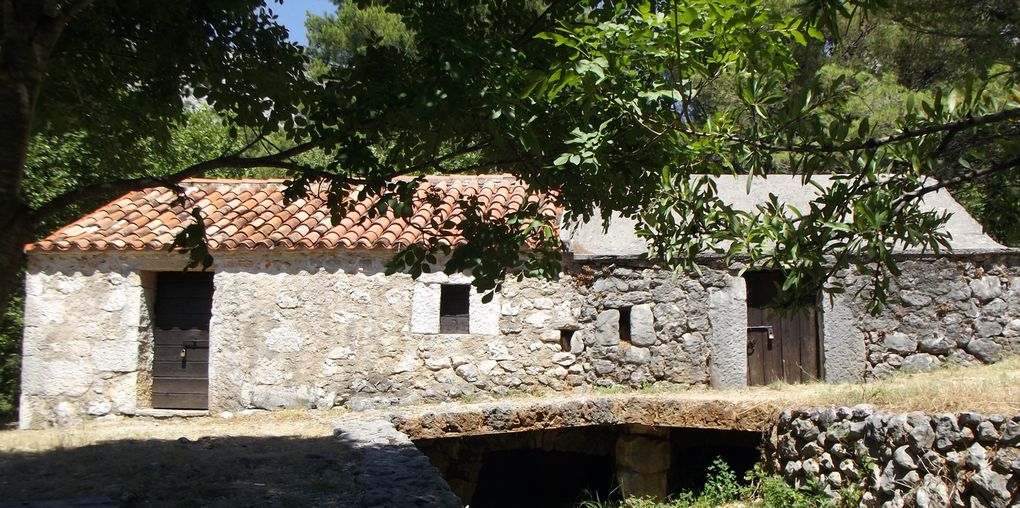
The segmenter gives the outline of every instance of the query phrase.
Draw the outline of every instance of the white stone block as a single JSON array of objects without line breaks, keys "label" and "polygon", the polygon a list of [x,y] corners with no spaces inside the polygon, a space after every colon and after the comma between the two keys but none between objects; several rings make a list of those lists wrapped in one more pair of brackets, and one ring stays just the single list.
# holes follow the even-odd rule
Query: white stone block
[{"label": "white stone block", "polygon": [[93,363],[97,371],[122,372],[129,372],[138,370],[139,345],[137,341],[105,341],[97,344],[93,346],[91,355]]},{"label": "white stone block", "polygon": [[619,344],[620,340],[620,332],[619,328],[620,314],[619,310],[615,309],[607,309],[597,315],[595,333],[596,337],[596,344],[603,346],[611,346]]},{"label": "white stone block", "polygon": [[565,352],[561,352],[553,355],[552,360],[553,363],[566,367],[571,365],[575,363],[576,358],[573,354]]},{"label": "white stone block", "polygon": [[106,394],[116,411],[122,414],[134,414],[137,408],[138,397],[137,372],[132,372],[115,377],[110,380],[106,390]]},{"label": "white stone block", "polygon": [[573,337],[571,337],[570,344],[570,353],[576,355],[581,353],[585,350],[585,345],[583,337],[585,332],[579,331],[574,333]]},{"label": "white stone block", "polygon": [[291,353],[300,351],[305,344],[305,338],[292,327],[286,324],[282,324],[263,334],[265,344],[268,349],[272,351],[284,353]]},{"label": "white stone block", "polygon": [[824,350],[823,356],[825,360],[825,377],[827,382],[858,382],[863,381],[867,365],[865,337],[858,327],[852,311],[848,296],[842,294],[823,298],[823,310],[819,317],[822,321],[823,337],[822,346]]},{"label": "white stone block", "polygon": [[451,367],[451,361],[449,357],[444,355],[438,355],[436,356],[430,356],[425,359],[425,366],[429,369],[435,371],[440,370]]},{"label": "white stone block", "polygon": [[643,346],[650,346],[655,344],[656,338],[654,326],[654,318],[651,305],[648,304],[634,305],[631,310],[631,341],[634,345]]},{"label": "white stone block", "polygon": [[542,311],[538,311],[528,315],[525,319],[526,323],[535,328],[543,328],[547,326],[550,322],[551,318],[548,312]]},{"label": "white stone block", "polygon": [[112,407],[109,401],[104,399],[100,399],[89,403],[87,411],[89,415],[94,416],[102,416],[110,413]]},{"label": "white stone block", "polygon": [[508,348],[501,340],[494,340],[486,343],[486,353],[489,359],[498,361],[507,360],[513,360],[514,358],[510,353]]},{"label": "white stone block", "polygon": [[412,299],[411,318],[411,332],[422,334],[438,334],[440,325],[440,306],[441,284],[427,284],[420,281],[414,287]]},{"label": "white stone block", "polygon": [[480,372],[485,375],[489,375],[495,368],[498,364],[498,362],[494,360],[486,360],[478,363],[478,367]]},{"label": "white stone block", "polygon": [[747,334],[746,285],[743,278],[730,276],[727,281],[727,287],[720,289],[711,289],[709,295],[709,311],[708,315],[711,326],[709,338],[711,353],[709,368],[712,386],[716,388],[744,388],[747,383],[747,353],[746,348]]},{"label": "white stone block", "polygon": [[500,333],[499,320],[501,313],[501,305],[500,296],[497,292],[490,301],[486,303],[483,302],[484,293],[479,293],[472,288],[470,291],[469,304],[469,329],[471,334],[476,335],[497,335]]},{"label": "white stone block", "polygon": [[533,303],[535,308],[541,310],[549,310],[554,307],[554,303],[551,299],[547,298],[537,298]]},{"label": "white stone block", "polygon": [[28,395],[56,396],[61,395],[78,397],[86,393],[91,386],[94,372],[90,365],[83,361],[53,360],[46,360],[33,356],[22,357],[22,392]]},{"label": "white stone block", "polygon": [[540,337],[543,342],[549,343],[553,343],[558,344],[560,339],[561,334],[560,330],[553,329],[543,331]]}]

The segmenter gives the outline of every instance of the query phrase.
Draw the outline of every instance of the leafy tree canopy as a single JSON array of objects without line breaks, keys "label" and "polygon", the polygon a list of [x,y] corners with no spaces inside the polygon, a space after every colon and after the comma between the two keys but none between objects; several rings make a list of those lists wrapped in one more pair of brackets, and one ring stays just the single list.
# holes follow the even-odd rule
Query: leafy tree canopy
[{"label": "leafy tree canopy", "polygon": [[[5,230],[0,271],[11,274],[20,257],[20,247],[48,217],[91,198],[217,171],[259,167],[288,172],[296,197],[313,179],[333,182],[330,205],[339,213],[349,184],[382,196],[375,211],[402,214],[419,180],[393,177],[438,172],[511,172],[540,190],[557,189],[560,202],[574,216],[589,217],[616,211],[638,219],[655,255],[676,270],[695,269],[694,256],[713,252],[788,271],[791,298],[824,287],[833,272],[851,265],[874,275],[875,305],[885,300],[889,274],[897,273],[893,247],[945,248],[944,217],[918,208],[921,196],[944,187],[964,185],[990,210],[1004,203],[987,199],[978,177],[1014,178],[1018,163],[1016,2],[983,0],[962,7],[946,0],[810,0],[806,2],[730,0],[591,2],[528,1],[344,2],[335,15],[310,19],[308,52],[288,43],[266,4],[249,0],[156,3],[127,0],[7,0],[3,2],[0,59],[0,190]],[[447,271],[473,270],[482,289],[493,289],[505,275],[554,276],[559,270],[557,246],[545,220],[529,210],[496,221],[466,202],[468,245],[449,254],[437,242],[400,252],[391,267],[421,273],[446,253]],[[718,199],[712,181],[698,175],[791,173],[808,175],[836,170],[846,175],[803,211],[772,202],[752,212],[735,211]],[[88,155],[86,164],[33,191],[26,179],[26,162],[32,141],[69,139]],[[189,95],[209,104],[227,135],[220,151],[173,151],[172,132],[193,119],[186,114]]]}]

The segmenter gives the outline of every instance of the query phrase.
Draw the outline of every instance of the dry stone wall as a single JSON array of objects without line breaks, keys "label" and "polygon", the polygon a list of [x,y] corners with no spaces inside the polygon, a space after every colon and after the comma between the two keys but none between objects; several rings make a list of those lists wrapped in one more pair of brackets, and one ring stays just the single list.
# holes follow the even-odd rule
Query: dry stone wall
[{"label": "dry stone wall", "polygon": [[[1020,354],[1020,257],[1016,254],[954,254],[938,259],[906,256],[899,264],[903,274],[895,280],[892,290],[898,301],[887,306],[879,316],[870,316],[865,299],[840,298],[836,304],[852,311],[852,327],[838,332],[850,335],[847,341],[862,341],[866,346],[866,378],[884,378],[898,371],[913,372],[931,371],[947,364],[968,366],[995,362],[1005,356]],[[856,294],[868,284],[868,277],[855,274],[844,274],[841,278],[848,288],[847,295]]]},{"label": "dry stone wall", "polygon": [[972,412],[929,414],[919,413],[882,413],[866,405],[851,407],[785,410],[772,430],[766,453],[772,467],[794,485],[802,485],[809,481],[817,481],[834,495],[860,496],[862,506],[877,507],[917,506],[922,508],[971,507],[1005,508],[1020,503],[1020,416],[984,415]]}]

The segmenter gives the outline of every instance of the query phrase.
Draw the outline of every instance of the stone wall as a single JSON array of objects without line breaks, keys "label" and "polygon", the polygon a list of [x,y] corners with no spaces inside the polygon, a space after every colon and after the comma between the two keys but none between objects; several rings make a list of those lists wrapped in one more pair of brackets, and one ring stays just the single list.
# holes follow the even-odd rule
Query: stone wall
[{"label": "stone wall", "polygon": [[[664,382],[683,387],[743,387],[746,383],[746,288],[736,269],[707,262],[700,277],[679,277],[641,261],[591,261],[571,263],[559,281],[508,281],[491,302],[470,295],[470,334],[438,334],[441,285],[470,283],[469,276],[425,274],[416,281],[405,275],[383,275],[389,252],[236,251],[217,254],[210,339],[209,398],[211,411],[247,408],[330,408],[341,404],[356,410],[424,401],[456,400],[482,393],[502,394],[559,391],[614,385],[639,386]],[[169,253],[110,252],[32,252],[28,266],[21,424],[27,427],[73,423],[84,418],[135,413],[150,406],[151,322],[155,272],[179,270],[185,259]],[[948,362],[994,361],[1002,354],[1020,351],[1020,258],[1003,255],[934,261],[910,259],[903,261],[902,300],[876,319],[867,314],[863,303],[842,297],[827,303],[821,317],[826,380],[845,381],[885,375],[897,369],[922,370]],[[852,290],[863,280],[844,275]]]},{"label": "stone wall", "polygon": [[[27,276],[22,361],[20,425],[25,428],[56,424],[65,425],[77,423],[88,417],[101,417],[111,414],[134,414],[148,397],[148,373],[151,368],[151,305],[144,287],[148,281],[131,263],[125,263],[121,256],[60,255],[56,256],[30,256]],[[170,269],[170,263],[156,259],[151,266],[155,269]]]},{"label": "stone wall", "polygon": [[[490,303],[471,293],[471,334],[438,334],[439,287],[445,283],[470,283],[470,277],[427,274],[414,281],[407,275],[384,276],[385,252],[333,252],[223,252],[216,257],[210,338],[209,401],[211,411],[247,408],[329,408],[342,404],[355,409],[461,398],[483,392],[499,394],[554,390],[619,383],[637,386],[661,380],[690,387],[708,384],[709,330],[704,282],[681,279],[648,267],[577,266],[556,282],[531,280],[508,282]],[[152,344],[151,321],[155,272],[179,270],[184,258],[164,253],[111,252],[95,253],[51,252],[30,255],[21,425],[27,427],[74,423],[85,418],[135,414],[148,407]],[[630,309],[630,338],[625,341],[620,330],[620,308]]]},{"label": "stone wall", "polygon": [[862,506],[975,507],[1005,508],[1020,503],[1020,416],[983,415],[976,413],[946,413],[930,415],[922,413],[877,413],[870,405],[784,411],[772,431],[766,452],[772,468],[794,485],[801,485],[810,480],[819,482],[831,493],[844,496],[861,496]]},{"label": "stone wall", "polygon": [[[894,282],[892,293],[900,300],[887,306],[879,316],[870,316],[865,299],[838,298],[834,306],[850,310],[850,315],[842,319],[851,326],[832,327],[832,333],[852,335],[843,342],[857,342],[866,345],[866,378],[884,378],[899,370],[908,372],[929,371],[948,363],[966,366],[997,361],[1004,356],[1020,354],[1020,257],[1016,254],[958,254],[938,259],[919,257],[904,257],[899,266],[903,273]],[[854,295],[869,283],[866,276],[844,274],[841,278],[848,288],[847,295]]]}]

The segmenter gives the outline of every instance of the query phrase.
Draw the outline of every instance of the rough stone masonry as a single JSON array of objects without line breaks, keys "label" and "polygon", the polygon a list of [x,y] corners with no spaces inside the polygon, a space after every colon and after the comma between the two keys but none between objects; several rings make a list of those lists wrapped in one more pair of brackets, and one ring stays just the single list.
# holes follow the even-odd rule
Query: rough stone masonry
[{"label": "rough stone masonry", "polygon": [[971,412],[930,414],[878,412],[866,404],[854,407],[818,408],[784,411],[772,430],[767,452],[772,468],[796,486],[809,481],[819,482],[830,493],[837,496],[859,495],[863,506],[916,506],[921,508],[974,507],[1006,508],[1020,504],[1020,416],[987,415]]},{"label": "rough stone masonry", "polygon": [[[424,401],[454,400],[475,395],[563,391],[613,385],[636,387],[664,382],[683,387],[742,387],[747,384],[745,284],[737,266],[725,266],[706,258],[701,275],[677,276],[646,261],[615,259],[572,262],[558,281],[509,281],[490,303],[471,293],[469,334],[439,334],[439,291],[444,284],[469,284],[470,276],[427,274],[416,280],[406,275],[384,275],[384,265],[390,253],[375,251],[227,251],[217,255],[210,331],[209,410],[349,407],[356,410]],[[180,269],[181,257],[161,252],[71,252],[35,252],[29,255],[22,383],[21,426],[36,427],[131,415],[150,407],[154,273]],[[847,294],[823,300],[820,321],[824,376],[829,381],[858,381],[904,371],[930,370],[949,363],[989,363],[1020,351],[1020,255],[1013,253],[961,253],[936,259],[904,254],[894,302],[877,318],[866,313],[865,302],[852,296],[868,281],[853,273],[839,274],[849,287]],[[620,329],[628,314],[629,335]]]}]

